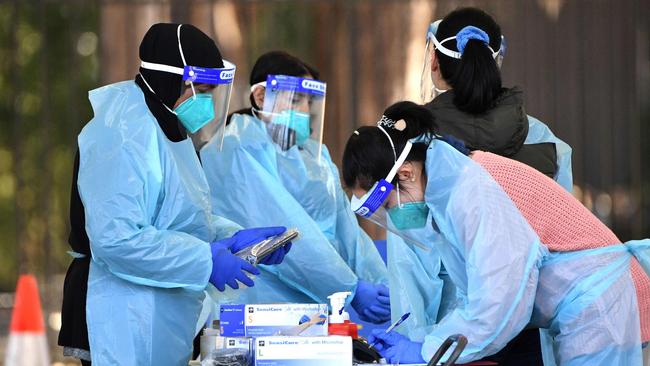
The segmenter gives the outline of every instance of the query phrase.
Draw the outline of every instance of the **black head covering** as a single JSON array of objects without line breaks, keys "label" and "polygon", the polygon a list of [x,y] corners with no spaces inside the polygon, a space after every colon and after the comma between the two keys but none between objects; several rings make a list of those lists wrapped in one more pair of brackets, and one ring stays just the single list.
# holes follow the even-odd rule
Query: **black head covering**
[{"label": "black head covering", "polygon": [[[160,126],[170,140],[179,141],[186,138],[187,134],[174,114],[170,113],[161,103],[172,109],[183,89],[182,75],[147,69],[141,67],[139,71],[156,94],[151,93],[138,74],[135,78],[136,82],[144,92],[147,105],[149,109],[158,121]],[[150,27],[140,44],[139,53],[141,61],[163,64],[182,68],[184,66],[179,50],[177,32],[179,24],[167,23],[158,23]],[[221,53],[213,40],[199,29],[190,24],[183,24],[180,31],[180,38],[184,56],[187,65],[211,68],[220,68],[224,67]]]}]

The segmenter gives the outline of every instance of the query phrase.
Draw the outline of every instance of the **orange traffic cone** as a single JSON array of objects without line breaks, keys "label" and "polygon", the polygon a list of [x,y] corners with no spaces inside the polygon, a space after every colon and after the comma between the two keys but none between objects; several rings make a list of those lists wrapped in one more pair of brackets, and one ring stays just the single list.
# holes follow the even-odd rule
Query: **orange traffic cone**
[{"label": "orange traffic cone", "polygon": [[30,275],[21,275],[17,284],[14,307],[11,321],[9,338],[6,352],[5,363],[6,366],[43,366],[50,365],[50,361],[43,317],[36,280],[34,276]]}]

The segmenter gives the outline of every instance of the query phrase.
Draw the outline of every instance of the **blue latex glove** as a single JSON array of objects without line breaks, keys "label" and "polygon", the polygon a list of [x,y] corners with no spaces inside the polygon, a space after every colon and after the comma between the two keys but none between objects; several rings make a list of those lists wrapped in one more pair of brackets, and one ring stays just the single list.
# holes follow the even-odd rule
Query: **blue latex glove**
[{"label": "blue latex glove", "polygon": [[386,350],[382,355],[390,364],[417,364],[426,363],[426,361],[422,359],[421,352],[423,343],[410,341],[411,340],[402,340],[396,345]]},{"label": "blue latex glove", "polygon": [[[249,246],[257,243],[270,237],[284,233],[287,227],[279,227],[264,227],[247,229],[241,230],[234,234],[230,239],[232,242],[230,247],[231,253],[236,253]],[[290,243],[278,249],[261,260],[260,263],[270,265],[278,264],[282,262],[285,256],[291,248],[291,243]]]},{"label": "blue latex glove", "polygon": [[384,285],[378,284],[376,285],[359,279],[357,286],[356,292],[351,304],[354,309],[358,313],[361,320],[377,324],[379,324],[390,320],[390,301],[388,288]]},{"label": "blue latex glove", "polygon": [[385,332],[386,329],[373,329],[368,339],[368,344],[374,344],[373,348],[380,352],[386,351],[388,349],[396,345],[402,341],[410,341],[410,339],[402,334],[392,331],[387,334]]},{"label": "blue latex glove", "polygon": [[230,238],[211,243],[212,263],[212,271],[209,280],[219,291],[225,291],[225,284],[234,289],[239,289],[238,281],[249,287],[255,286],[253,280],[246,275],[244,271],[254,275],[259,275],[259,270],[248,262],[234,255],[230,250]]}]

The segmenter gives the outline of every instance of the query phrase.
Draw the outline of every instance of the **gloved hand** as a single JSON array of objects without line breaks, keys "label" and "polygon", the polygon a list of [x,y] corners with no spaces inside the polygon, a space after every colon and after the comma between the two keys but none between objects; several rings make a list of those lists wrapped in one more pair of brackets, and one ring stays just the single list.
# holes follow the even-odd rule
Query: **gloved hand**
[{"label": "gloved hand", "polygon": [[421,352],[423,343],[410,341],[411,340],[402,340],[396,345],[386,350],[382,355],[390,364],[417,364],[426,363],[426,361],[422,359]]},{"label": "gloved hand", "polygon": [[356,292],[351,304],[354,309],[358,313],[361,320],[377,324],[379,324],[390,320],[390,301],[388,288],[384,285],[378,284],[376,285],[359,279],[357,286]]},{"label": "gloved hand", "polygon": [[238,280],[248,287],[254,286],[253,280],[246,275],[244,271],[254,275],[259,275],[260,273],[258,269],[246,261],[234,255],[229,249],[231,244],[228,239],[218,241],[211,243],[212,263],[212,271],[209,280],[219,291],[225,291],[226,284],[235,290],[239,288]]},{"label": "gloved hand", "polygon": [[[312,319],[307,315],[303,315],[299,321],[299,325],[303,324],[310,321]],[[316,323],[318,325],[323,325],[325,322],[327,318],[324,314],[322,314],[318,317],[323,320]]]},{"label": "gloved hand", "polygon": [[283,246],[284,247],[279,248],[262,259],[259,263],[267,265],[276,265],[282,263],[286,255],[291,250],[292,243],[290,242]]},{"label": "gloved hand", "polygon": [[[284,233],[286,231],[286,227],[263,227],[259,228],[243,229],[234,234],[230,239],[232,242],[230,249],[232,253],[236,253],[249,246],[257,243],[270,237]],[[291,248],[291,243],[290,243],[278,249],[260,261],[261,264],[273,265],[281,263]]]},{"label": "gloved hand", "polygon": [[399,333],[391,331],[390,333],[386,334],[384,329],[373,329],[368,339],[368,344],[373,344],[373,348],[380,352],[386,351],[388,349],[396,345],[401,341],[410,341],[409,338]]}]

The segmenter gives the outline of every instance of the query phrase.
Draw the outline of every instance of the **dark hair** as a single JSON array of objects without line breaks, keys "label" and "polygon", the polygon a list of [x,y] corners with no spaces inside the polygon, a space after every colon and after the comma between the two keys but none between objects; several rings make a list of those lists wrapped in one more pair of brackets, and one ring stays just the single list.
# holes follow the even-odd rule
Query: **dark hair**
[{"label": "dark hair", "polygon": [[320,80],[320,72],[314,66],[303,61],[303,65],[304,65],[308,72],[307,75],[310,75],[313,79],[318,80]]},{"label": "dark hair", "polygon": [[[251,71],[249,79],[250,85],[265,81],[269,75],[281,75],[296,76],[300,77],[305,75],[309,75],[315,79],[319,79],[320,74],[313,66],[309,65],[298,58],[284,51],[270,51],[260,56],[256,61]],[[231,113],[226,120],[228,124],[233,114],[245,114],[252,115],[251,108],[244,108]],[[252,107],[260,109],[264,106],[257,106],[252,93],[250,93],[249,98]]]},{"label": "dark hair", "polygon": [[[436,52],[442,76],[454,90],[454,103],[459,110],[472,114],[480,114],[493,107],[497,98],[501,92],[502,84],[500,72],[496,61],[492,56],[492,51],[480,40],[470,39],[465,47],[460,60],[444,55],[438,49]],[[501,28],[490,15],[477,8],[462,8],[449,13],[440,23],[436,33],[436,39],[441,40],[454,36],[466,26],[475,26],[486,32],[490,39],[489,44],[493,50],[498,50],[501,45]],[[447,48],[457,51],[456,42],[450,41],[443,44]]]},{"label": "dark hair", "polygon": [[[360,128],[348,139],[343,156],[343,179],[346,186],[351,187],[359,186],[364,189],[370,189],[374,183],[381,179],[384,179],[395,163],[395,157],[390,143],[386,135],[377,126],[365,126]],[[408,101],[402,101],[392,105],[384,111],[384,116],[393,121],[398,121],[402,119],[406,122],[406,128],[402,131],[392,128],[384,127],[395,147],[395,152],[398,157],[409,139],[426,134],[432,136],[439,130],[432,114],[427,108]],[[408,156],[406,161],[425,161],[427,147],[426,143],[415,143]]]},{"label": "dark hair", "polygon": [[262,55],[258,58],[251,71],[249,82],[252,85],[259,82],[266,81],[268,75],[278,74],[285,75],[294,76],[313,75],[310,71],[311,66],[307,67],[305,63],[298,58],[284,51],[271,51]]}]

